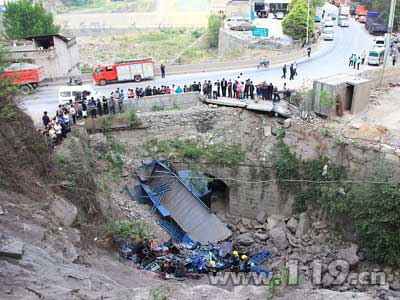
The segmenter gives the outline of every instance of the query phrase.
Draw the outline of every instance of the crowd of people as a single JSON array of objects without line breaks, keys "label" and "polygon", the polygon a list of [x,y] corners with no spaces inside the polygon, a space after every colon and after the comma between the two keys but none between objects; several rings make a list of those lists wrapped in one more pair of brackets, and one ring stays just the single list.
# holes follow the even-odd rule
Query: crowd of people
[{"label": "crowd of people", "polygon": [[[131,100],[151,96],[171,94],[179,94],[191,92],[198,92],[209,98],[228,97],[242,100],[247,99],[256,99],[280,101],[280,90],[271,83],[264,82],[256,85],[251,79],[242,79],[243,74],[241,73],[235,80],[222,78],[224,79],[213,82],[210,80],[205,80],[202,84],[200,81],[181,87],[181,85],[162,86],[158,87],[149,85],[144,88],[128,89],[127,92],[119,88],[110,93],[109,97],[104,96],[99,99],[95,99],[89,94],[80,94],[76,95],[75,99],[66,104],[60,104],[54,116],[50,117],[47,111],[44,112],[42,119],[44,129],[40,131],[46,136],[49,142],[53,147],[61,144],[62,140],[66,138],[71,129],[71,125],[75,124],[78,120],[90,117],[94,119],[100,116],[124,112],[124,104],[127,100]],[[283,89],[283,94],[284,98],[290,97],[290,91],[284,82]]]},{"label": "crowd of people", "polygon": [[353,69],[355,69],[359,70],[360,64],[363,65],[364,65],[366,58],[367,53],[366,55],[365,49],[360,55],[354,54],[352,54],[349,58],[349,67],[353,67]]}]

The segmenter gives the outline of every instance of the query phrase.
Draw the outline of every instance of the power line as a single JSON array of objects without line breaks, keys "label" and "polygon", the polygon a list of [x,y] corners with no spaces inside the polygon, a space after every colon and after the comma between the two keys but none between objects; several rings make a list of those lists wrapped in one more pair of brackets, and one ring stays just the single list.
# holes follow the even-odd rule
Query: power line
[{"label": "power line", "polygon": [[[382,184],[393,185],[400,184],[400,181],[396,182],[395,181],[391,182],[387,181],[374,181],[352,180],[331,180],[321,181],[315,180],[293,179],[271,179],[267,180],[253,181],[228,177],[223,177],[193,176],[188,176],[187,179],[206,179],[212,181],[214,180],[229,181],[252,184],[274,183],[281,182],[294,182],[305,183],[328,184]],[[139,176],[144,179],[165,178],[175,178],[179,176],[169,175],[171,173],[165,172],[166,176],[159,176],[155,175],[151,176],[150,175],[146,176]]]}]

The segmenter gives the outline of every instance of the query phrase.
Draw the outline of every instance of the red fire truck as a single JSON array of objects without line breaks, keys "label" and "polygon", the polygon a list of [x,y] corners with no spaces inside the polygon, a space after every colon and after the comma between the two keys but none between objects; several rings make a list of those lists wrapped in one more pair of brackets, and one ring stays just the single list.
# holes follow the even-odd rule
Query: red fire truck
[{"label": "red fire truck", "polygon": [[22,93],[26,94],[33,90],[37,88],[40,82],[45,78],[45,74],[44,69],[42,66],[26,63],[15,63],[3,69],[3,72],[0,73],[0,78],[6,78],[10,79],[12,83],[19,86],[22,92]]},{"label": "red fire truck", "polygon": [[98,65],[94,68],[92,76],[96,84],[105,85],[108,83],[126,81],[132,81],[139,82],[144,79],[150,79],[154,78],[154,60],[150,58],[145,59],[140,59],[125,61],[118,62],[110,64],[102,64]]}]

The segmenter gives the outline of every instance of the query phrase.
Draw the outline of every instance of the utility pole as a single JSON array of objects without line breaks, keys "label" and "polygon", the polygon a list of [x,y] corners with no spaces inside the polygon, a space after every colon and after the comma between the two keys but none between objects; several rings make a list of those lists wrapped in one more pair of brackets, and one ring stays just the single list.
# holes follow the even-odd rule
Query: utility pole
[{"label": "utility pole", "polygon": [[388,25],[388,34],[386,35],[385,48],[386,48],[383,66],[380,81],[380,85],[382,85],[385,70],[388,56],[389,56],[390,42],[392,39],[393,28],[394,22],[395,13],[396,5],[396,0],[391,0],[389,16]]},{"label": "utility pole", "polygon": [[310,0],[308,0],[307,5],[307,20],[306,29],[307,27],[306,34],[306,44],[304,45],[308,46],[309,42],[309,26],[310,10]]}]

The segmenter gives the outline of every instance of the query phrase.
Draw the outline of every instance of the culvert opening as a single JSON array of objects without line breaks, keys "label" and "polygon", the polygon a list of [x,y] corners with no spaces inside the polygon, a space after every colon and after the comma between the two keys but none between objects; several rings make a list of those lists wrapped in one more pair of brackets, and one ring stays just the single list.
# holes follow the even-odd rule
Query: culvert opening
[{"label": "culvert opening", "polygon": [[212,191],[209,197],[208,203],[206,203],[211,210],[218,216],[226,216],[229,205],[229,186],[223,181],[219,179],[212,175],[205,173],[205,174],[209,179],[208,188]]}]

